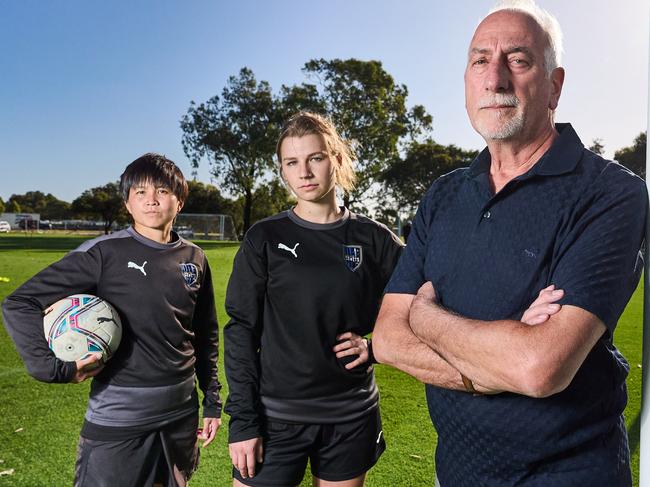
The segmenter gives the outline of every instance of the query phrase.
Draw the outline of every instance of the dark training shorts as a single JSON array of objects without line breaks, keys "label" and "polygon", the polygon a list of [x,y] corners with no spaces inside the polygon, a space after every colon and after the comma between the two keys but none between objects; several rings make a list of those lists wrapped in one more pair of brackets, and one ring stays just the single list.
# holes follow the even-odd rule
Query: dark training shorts
[{"label": "dark training shorts", "polygon": [[74,487],[151,487],[156,483],[168,487],[185,487],[190,477],[197,467],[199,457],[197,436],[198,414],[192,414],[160,428],[129,439],[105,441],[80,437],[75,472]]},{"label": "dark training shorts", "polygon": [[268,419],[263,435],[264,461],[255,465],[255,477],[243,479],[237,469],[233,467],[233,476],[245,485],[264,487],[295,487],[301,483],[309,459],[312,473],[317,478],[328,481],[340,481],[352,479],[368,471],[377,461],[386,447],[383,435],[379,408],[354,421],[335,424],[297,424],[278,422]]}]

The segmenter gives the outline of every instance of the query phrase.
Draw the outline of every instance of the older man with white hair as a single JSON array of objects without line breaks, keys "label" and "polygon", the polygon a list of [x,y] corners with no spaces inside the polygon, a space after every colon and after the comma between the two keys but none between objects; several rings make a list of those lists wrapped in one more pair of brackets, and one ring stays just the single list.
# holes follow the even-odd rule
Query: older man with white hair
[{"label": "older man with white hair", "polygon": [[[587,150],[570,125],[553,123],[566,73],[560,63],[562,43],[558,21],[529,0],[502,4],[480,22],[470,44],[465,75],[466,107],[472,125],[485,139],[487,147],[468,168],[457,170],[436,180],[421,202],[406,249],[388,285],[372,341],[377,361],[395,366],[425,382],[430,415],[438,434],[436,469],[441,486],[626,486],[631,484],[627,436],[622,414],[627,400],[625,382],[629,367],[612,342],[618,319],[636,287],[643,267],[640,253],[648,203],[644,182],[630,171]],[[533,327],[522,322],[522,313],[542,289],[558,302],[548,307],[548,318]]]}]

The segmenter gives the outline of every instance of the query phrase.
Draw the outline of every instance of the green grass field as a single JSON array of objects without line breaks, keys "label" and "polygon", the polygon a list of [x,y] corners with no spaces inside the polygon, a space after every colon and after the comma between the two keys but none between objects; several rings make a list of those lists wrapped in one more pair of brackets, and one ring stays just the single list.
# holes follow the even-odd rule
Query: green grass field
[{"label": "green grass field", "polygon": [[[0,486],[71,486],[77,439],[85,410],[88,385],[56,385],[39,383],[28,376],[5,329],[0,327]],[[387,487],[400,486],[430,486],[434,463],[433,458],[436,436],[429,420],[422,385],[408,376],[388,367],[378,366],[376,374],[381,393],[381,409],[388,449],[374,469],[369,473],[366,485]],[[0,235],[0,277],[10,278],[9,282],[0,281],[0,301],[31,276],[81,243],[87,237]],[[638,486],[639,415],[641,391],[642,290],[640,286],[619,323],[615,341],[630,363],[631,371],[628,379],[629,403],[626,412],[635,481]],[[227,449],[225,419],[217,441],[202,451],[201,464],[191,483],[193,487],[230,485],[230,465]],[[237,244],[198,242],[206,251],[212,269],[220,324],[227,322],[223,306],[226,285]],[[311,485],[307,477],[302,485]],[[223,399],[228,394],[224,384]],[[225,383],[221,367],[221,382]]]}]

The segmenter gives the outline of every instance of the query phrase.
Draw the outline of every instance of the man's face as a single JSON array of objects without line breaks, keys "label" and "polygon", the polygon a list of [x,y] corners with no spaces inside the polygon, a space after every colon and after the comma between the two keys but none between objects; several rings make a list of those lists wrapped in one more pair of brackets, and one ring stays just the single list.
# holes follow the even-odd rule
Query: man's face
[{"label": "man's face", "polygon": [[557,69],[548,77],[545,66],[544,51],[548,44],[547,38],[542,30],[533,19],[523,13],[500,11],[488,16],[478,27],[471,42],[465,76],[466,107],[472,126],[487,140],[504,140],[524,142],[533,141],[536,135],[552,124],[552,110],[557,107],[563,79],[563,70]]}]

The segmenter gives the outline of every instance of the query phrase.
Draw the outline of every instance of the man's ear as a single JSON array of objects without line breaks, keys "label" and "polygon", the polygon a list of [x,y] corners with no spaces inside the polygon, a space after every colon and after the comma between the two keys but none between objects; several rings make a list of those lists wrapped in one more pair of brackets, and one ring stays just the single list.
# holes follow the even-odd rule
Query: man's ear
[{"label": "man's ear", "polygon": [[550,80],[552,85],[552,89],[550,98],[549,103],[549,108],[554,111],[558,106],[561,93],[565,77],[565,71],[563,68],[559,67],[553,70],[550,76]]}]

